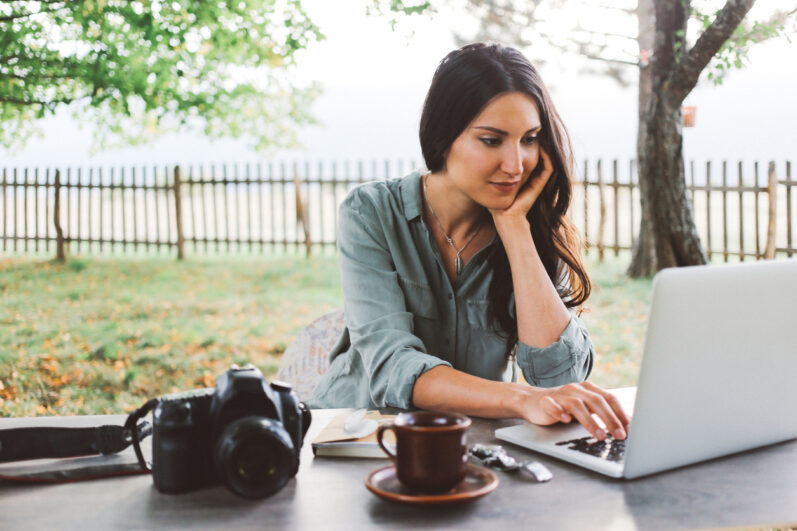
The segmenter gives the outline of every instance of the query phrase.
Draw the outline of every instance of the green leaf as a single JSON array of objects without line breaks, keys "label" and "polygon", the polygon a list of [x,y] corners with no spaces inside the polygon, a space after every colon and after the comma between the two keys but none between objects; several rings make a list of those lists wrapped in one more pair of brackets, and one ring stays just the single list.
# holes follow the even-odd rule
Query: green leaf
[{"label": "green leaf", "polygon": [[[97,148],[140,143],[160,134],[192,124],[214,136],[246,136],[259,148],[295,146],[295,128],[313,121],[307,110],[319,92],[317,86],[296,83],[294,54],[324,37],[297,1],[237,0],[233,3],[180,0],[154,4],[125,0],[86,0],[59,3],[50,11],[25,20],[24,24],[0,21],[0,145],[20,148],[35,130],[35,122],[51,114],[61,105],[69,105],[74,116],[97,124]],[[25,15],[28,2],[0,2],[4,15]],[[11,84],[3,82],[4,74],[21,77]]]}]

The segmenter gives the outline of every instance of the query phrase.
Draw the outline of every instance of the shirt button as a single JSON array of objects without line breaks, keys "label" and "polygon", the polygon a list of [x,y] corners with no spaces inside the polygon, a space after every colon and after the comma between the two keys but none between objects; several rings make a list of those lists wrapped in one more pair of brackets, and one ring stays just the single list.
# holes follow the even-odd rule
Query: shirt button
[{"label": "shirt button", "polygon": [[453,296],[450,292],[448,295],[448,299],[450,300],[454,297]]}]

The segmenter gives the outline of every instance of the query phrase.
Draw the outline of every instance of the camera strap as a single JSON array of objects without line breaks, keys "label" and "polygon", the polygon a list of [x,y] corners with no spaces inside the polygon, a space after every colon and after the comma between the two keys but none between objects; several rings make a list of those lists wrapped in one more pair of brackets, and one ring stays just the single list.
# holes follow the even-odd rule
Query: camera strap
[{"label": "camera strap", "polygon": [[[139,420],[144,417],[160,403],[160,398],[151,399],[142,406],[131,413],[126,420],[124,427],[131,435],[132,442],[139,464],[143,470],[151,472],[151,463],[145,460],[143,453],[140,447],[140,440],[145,436],[150,434],[152,429],[147,421],[137,424]],[[144,434],[140,433],[137,426],[147,425],[148,431]]]},{"label": "camera strap", "polygon": [[106,455],[122,451],[135,441],[150,434],[153,429],[148,422],[143,422],[139,425],[126,426],[107,425],[85,428],[45,427],[0,429],[0,463],[43,458],[57,458],[83,456],[101,454]]}]

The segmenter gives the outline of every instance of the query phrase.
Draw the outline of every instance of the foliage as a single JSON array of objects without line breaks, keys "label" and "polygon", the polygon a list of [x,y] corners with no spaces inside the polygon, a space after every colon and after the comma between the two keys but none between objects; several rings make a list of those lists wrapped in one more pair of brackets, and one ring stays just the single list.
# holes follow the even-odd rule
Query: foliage
[{"label": "foliage", "polygon": [[[291,256],[270,256],[261,258],[194,259],[181,263],[169,258],[123,259],[79,258],[64,264],[13,258],[0,261],[0,295],[5,303],[0,307],[0,415],[91,414],[128,412],[150,397],[173,391],[214,385],[214,379],[232,363],[253,362],[270,377],[276,373],[282,352],[301,328],[317,316],[342,305],[336,257],[321,256],[308,260]],[[651,282],[627,280],[622,274],[627,255],[591,267],[597,287],[584,315],[598,353],[591,380],[602,385],[622,386],[635,385]]]},{"label": "foliage", "polygon": [[396,30],[397,26],[401,20],[414,15],[430,14],[436,12],[430,1],[424,0],[413,0],[409,2],[406,0],[372,0],[367,6],[367,13],[370,15],[387,17],[390,22],[392,30]]},{"label": "foliage", "polygon": [[[707,78],[715,85],[720,85],[729,71],[735,69],[742,69],[748,61],[748,55],[751,48],[755,44],[775,38],[782,38],[791,41],[786,26],[789,18],[794,12],[775,11],[767,21],[756,20],[751,22],[744,21],[735,29],[731,38],[724,43],[707,68]],[[716,14],[708,15],[693,6],[692,11],[692,19],[698,21],[703,30],[709,27]]]},{"label": "foliage", "polygon": [[310,122],[309,105],[320,89],[314,84],[296,87],[292,77],[296,52],[324,37],[303,10],[300,0],[245,0],[206,2],[187,0],[0,0],[0,146],[20,148],[35,130],[35,121],[55,112],[60,105],[68,104],[76,118],[97,124],[96,143],[102,147],[114,142],[141,142],[159,133],[185,126],[202,129],[209,136],[251,137],[258,148],[295,144],[294,125]]}]

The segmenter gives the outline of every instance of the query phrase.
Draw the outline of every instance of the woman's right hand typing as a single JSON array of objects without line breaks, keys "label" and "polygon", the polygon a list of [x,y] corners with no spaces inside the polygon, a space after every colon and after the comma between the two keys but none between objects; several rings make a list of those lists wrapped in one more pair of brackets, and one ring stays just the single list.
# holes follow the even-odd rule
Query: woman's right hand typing
[{"label": "woman's right hand typing", "polygon": [[541,425],[549,425],[558,422],[568,423],[575,419],[584,426],[591,435],[600,440],[606,439],[607,433],[593,417],[593,413],[599,418],[615,439],[626,439],[630,421],[616,397],[607,391],[589,382],[581,382],[550,388],[531,387],[523,384],[516,384],[519,392],[519,399],[516,403],[517,415],[531,423]]}]

